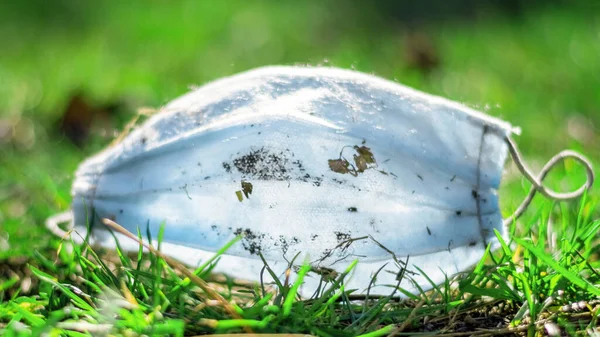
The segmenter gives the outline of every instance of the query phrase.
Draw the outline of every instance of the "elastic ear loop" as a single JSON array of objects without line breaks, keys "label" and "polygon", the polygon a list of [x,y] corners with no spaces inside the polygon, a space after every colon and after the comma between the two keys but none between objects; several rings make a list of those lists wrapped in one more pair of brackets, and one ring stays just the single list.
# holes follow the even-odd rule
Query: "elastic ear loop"
[{"label": "elastic ear loop", "polygon": [[[544,166],[540,172],[537,178],[526,165],[518,149],[516,144],[509,136],[504,139],[507,142],[509,150],[514,162],[519,170],[523,175],[528,180],[532,183],[532,187],[525,198],[514,213],[502,221],[506,227],[511,224],[522,215],[531,203],[536,193],[540,193],[549,199],[559,201],[565,201],[581,197],[593,184],[595,177],[591,162],[585,157],[579,153],[571,150],[564,150],[553,156]],[[558,192],[548,188],[543,185],[543,181],[551,170],[561,161],[570,158],[580,163],[585,167],[587,176],[584,184],[576,190],[571,192]]]},{"label": "elastic ear loop", "polygon": [[[55,235],[62,238],[66,238],[68,236],[69,232],[73,227],[73,212],[70,210],[63,212],[51,216],[46,219],[45,224],[46,228],[52,232]],[[68,230],[66,231],[59,227],[59,224],[65,223],[69,221]]]}]

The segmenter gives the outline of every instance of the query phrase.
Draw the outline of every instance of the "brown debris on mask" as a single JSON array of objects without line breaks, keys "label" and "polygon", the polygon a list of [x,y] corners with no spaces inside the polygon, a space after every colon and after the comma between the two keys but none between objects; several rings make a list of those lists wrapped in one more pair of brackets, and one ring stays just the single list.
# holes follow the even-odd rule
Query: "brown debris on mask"
[{"label": "brown debris on mask", "polygon": [[328,159],[329,168],[334,172],[343,174],[352,173],[350,169],[350,164],[347,160],[343,159],[330,159],[329,161]]},{"label": "brown debris on mask", "polygon": [[241,190],[234,191],[239,201],[241,202],[245,199],[243,198],[249,199],[249,195],[251,195],[253,191],[253,187],[252,183],[246,181],[242,181],[241,184]]},{"label": "brown debris on mask", "polygon": [[249,195],[251,195],[253,191],[253,186],[250,182],[242,181],[241,183],[243,195],[247,198],[249,198]]},{"label": "brown debris on mask", "polygon": [[343,148],[338,159],[332,159],[328,160],[328,164],[330,169],[334,172],[342,174],[350,174],[356,177],[360,173],[362,173],[369,169],[373,168],[377,166],[376,161],[372,152],[370,148],[366,146],[358,146],[356,145],[352,147],[356,152],[353,156],[354,166],[347,160],[343,156],[343,152],[346,147]]}]

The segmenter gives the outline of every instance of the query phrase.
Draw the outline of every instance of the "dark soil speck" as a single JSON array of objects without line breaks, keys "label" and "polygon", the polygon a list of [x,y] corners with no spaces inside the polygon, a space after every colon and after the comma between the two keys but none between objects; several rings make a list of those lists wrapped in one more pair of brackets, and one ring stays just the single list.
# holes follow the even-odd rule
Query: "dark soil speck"
[{"label": "dark soil speck", "polygon": [[288,149],[279,151],[275,151],[266,147],[262,147],[258,149],[252,149],[247,153],[243,155],[234,157],[231,163],[224,162],[223,165],[229,174],[233,166],[247,179],[285,181],[296,180],[306,182],[312,182],[314,186],[320,186],[322,181],[321,177],[312,177],[304,171],[306,171],[301,160],[294,160],[294,153]]},{"label": "dark soil speck", "polygon": [[265,238],[265,234],[253,232],[251,229],[247,228],[245,229],[241,228],[237,228],[234,232],[235,235],[243,235],[242,244],[243,248],[251,254],[256,255],[261,252],[263,243],[263,239]]},{"label": "dark soil speck", "polygon": [[350,239],[351,239],[351,237],[350,233],[344,233],[337,231],[334,232],[334,233],[339,244],[340,243],[346,241]]},{"label": "dark soil speck", "polygon": [[233,163],[237,170],[246,176],[255,178],[261,180],[290,180],[289,169],[290,169],[288,159],[284,152],[277,153],[272,153],[263,147],[257,150],[253,150],[249,153],[240,157],[234,159]]}]

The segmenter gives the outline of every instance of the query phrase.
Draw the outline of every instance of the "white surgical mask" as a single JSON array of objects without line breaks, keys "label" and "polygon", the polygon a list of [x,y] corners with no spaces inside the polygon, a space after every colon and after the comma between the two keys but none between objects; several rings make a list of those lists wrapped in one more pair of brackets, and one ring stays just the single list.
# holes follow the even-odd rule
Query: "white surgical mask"
[{"label": "white surgical mask", "polygon": [[[503,220],[499,209],[497,191],[508,150],[519,156],[509,136],[517,130],[507,123],[448,100],[435,97],[395,83],[358,72],[329,68],[267,67],[212,82],[172,102],[118,144],[85,161],[78,169],[73,187],[73,218],[76,231],[85,234],[88,222],[92,224],[94,243],[113,248],[114,243],[100,219],[109,217],[133,233],[147,226],[155,238],[162,223],[166,224],[162,252],[191,265],[207,259],[238,234],[245,236],[220,259],[215,270],[240,278],[258,280],[264,265],[259,254],[282,276],[295,255],[297,265],[309,261],[315,267],[344,271],[354,259],[359,261],[345,288],[365,291],[376,272],[380,271],[371,294],[390,294],[396,285],[401,270],[409,271],[414,284],[406,278],[399,286],[416,292],[415,284],[428,289],[430,284],[415,265],[437,284],[479,261],[489,243],[494,250],[499,245],[494,231],[506,236],[504,221],[513,221],[525,208],[528,200],[513,217]],[[588,165],[588,182],[574,193],[556,194],[540,185],[548,167],[536,178],[518,161],[523,173],[535,183],[530,198],[536,190],[556,199],[576,198],[594,179],[589,163],[576,153],[564,152],[555,161],[570,155]],[[319,282],[319,275],[308,274],[303,293],[310,294]],[[119,243],[127,249],[136,250],[138,244],[123,238]]]}]

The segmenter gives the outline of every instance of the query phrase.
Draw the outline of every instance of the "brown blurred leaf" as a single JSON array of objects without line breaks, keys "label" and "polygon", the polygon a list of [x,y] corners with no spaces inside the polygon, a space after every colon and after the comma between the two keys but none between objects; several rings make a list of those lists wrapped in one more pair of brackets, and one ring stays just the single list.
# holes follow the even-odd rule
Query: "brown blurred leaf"
[{"label": "brown blurred leaf", "polygon": [[405,47],[404,45],[406,63],[411,67],[418,69],[424,73],[428,73],[437,68],[440,64],[440,57],[432,39],[428,34],[419,31],[417,32],[413,32],[408,34],[405,39]]},{"label": "brown blurred leaf", "polygon": [[114,102],[98,107],[91,104],[82,92],[76,92],[70,98],[64,112],[60,122],[58,126],[59,132],[65,136],[79,147],[83,146],[89,137],[93,124],[103,124],[102,127],[108,128],[112,123],[112,118],[117,110],[121,107],[122,104]]}]

